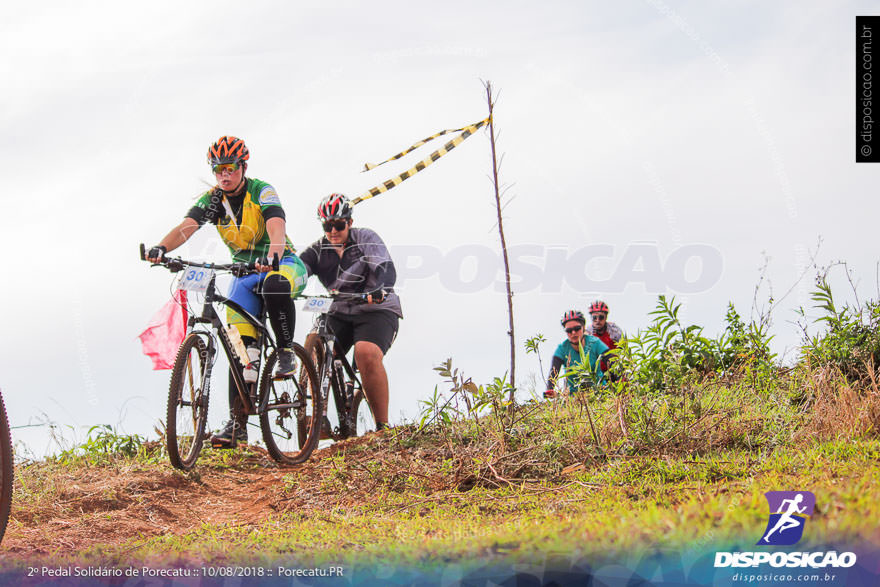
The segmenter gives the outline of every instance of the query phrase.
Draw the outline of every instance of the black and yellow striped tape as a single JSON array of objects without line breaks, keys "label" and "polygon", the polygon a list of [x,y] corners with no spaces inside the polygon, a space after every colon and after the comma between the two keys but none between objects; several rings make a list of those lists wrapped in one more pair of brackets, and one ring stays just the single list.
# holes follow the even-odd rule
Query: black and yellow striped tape
[{"label": "black and yellow striped tape", "polygon": [[465,127],[457,129],[448,129],[437,133],[414,144],[407,149],[378,164],[366,163],[364,171],[370,170],[390,161],[398,159],[436,138],[445,134],[461,131],[461,134],[448,142],[441,148],[437,150],[410,169],[384,182],[352,200],[353,205],[389,190],[421,171],[457,146],[481,127],[490,123],[491,117]]}]

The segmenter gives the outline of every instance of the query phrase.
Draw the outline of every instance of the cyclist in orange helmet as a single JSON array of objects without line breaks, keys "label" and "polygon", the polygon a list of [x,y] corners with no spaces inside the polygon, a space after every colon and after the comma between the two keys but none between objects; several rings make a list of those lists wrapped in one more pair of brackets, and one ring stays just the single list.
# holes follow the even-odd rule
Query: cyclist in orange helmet
[{"label": "cyclist in orange helmet", "polygon": [[[279,353],[277,376],[289,376],[295,372],[295,361],[292,347],[295,322],[293,299],[303,291],[307,280],[306,269],[286,235],[286,216],[278,195],[272,185],[260,180],[246,177],[249,150],[242,139],[227,134],[210,145],[206,156],[216,179],[215,187],[204,193],[187,213],[183,221],[166,235],[148,254],[149,260],[156,262],[185,242],[204,224],[214,224],[231,253],[235,262],[254,262],[261,273],[234,278],[228,297],[253,315],[260,315],[261,304],[265,306],[278,343]],[[232,405],[238,401],[238,394],[230,373],[229,396],[231,417],[222,430],[211,438],[212,445],[219,448],[229,447],[234,433],[238,442],[247,442],[246,417],[237,417]],[[227,307],[227,321],[238,329],[250,355],[258,362],[257,330],[234,310]],[[244,378],[249,382],[256,379],[257,369],[247,369]],[[272,260],[276,255],[279,261],[278,271],[272,270]]]}]

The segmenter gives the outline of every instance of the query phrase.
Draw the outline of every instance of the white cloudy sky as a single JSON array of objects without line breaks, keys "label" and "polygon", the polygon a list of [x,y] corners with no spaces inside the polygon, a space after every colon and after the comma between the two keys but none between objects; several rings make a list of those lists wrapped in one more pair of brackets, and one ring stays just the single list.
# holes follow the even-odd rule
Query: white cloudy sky
[{"label": "white cloudy sky", "polygon": [[[876,253],[863,236],[871,234],[879,206],[870,194],[878,168],[854,162],[854,15],[872,13],[872,3],[668,2],[649,0],[612,5],[602,2],[433,3],[420,8],[405,2],[295,4],[276,2],[62,2],[6,4],[0,28],[0,157],[4,163],[5,326],[0,381],[16,437],[38,454],[54,449],[47,427],[21,427],[49,419],[70,438],[94,424],[114,424],[126,432],[148,434],[164,410],[169,371],[153,372],[135,337],[168,296],[171,276],[137,261],[137,244],[154,244],[180,219],[211,175],[203,157],[209,143],[224,133],[242,136],[253,152],[248,174],[274,184],[288,213],[288,235],[301,248],[320,236],[314,205],[327,192],[361,193],[430,152],[431,146],[401,164],[361,174],[362,163],[384,159],[429,134],[485,118],[484,79],[501,89],[496,115],[510,202],[505,211],[507,238],[525,264],[515,305],[519,382],[526,384],[539,365],[521,350],[524,337],[543,332],[545,365],[560,336],[558,316],[599,296],[611,304],[613,318],[630,332],[646,325],[658,292],[686,301],[686,318],[718,333],[728,300],[748,315],[764,261],[775,298],[794,288],[773,314],[779,352],[797,343],[794,308],[808,302],[809,280],[796,284],[820,238],[819,263],[847,260],[859,279],[860,296],[876,296]],[[430,369],[446,357],[480,382],[507,370],[506,301],[488,282],[498,279],[488,137],[480,132],[434,166],[390,192],[357,207],[356,224],[375,228],[395,252],[402,275],[401,292],[406,318],[388,358],[392,419],[412,418],[439,380]],[[204,229],[182,253],[225,259],[213,229]],[[225,390],[215,394],[211,425],[218,425],[225,409]],[[296,337],[304,337],[308,319],[300,312]],[[772,293],[764,281],[759,300]],[[848,292],[838,271],[839,292]]]}]

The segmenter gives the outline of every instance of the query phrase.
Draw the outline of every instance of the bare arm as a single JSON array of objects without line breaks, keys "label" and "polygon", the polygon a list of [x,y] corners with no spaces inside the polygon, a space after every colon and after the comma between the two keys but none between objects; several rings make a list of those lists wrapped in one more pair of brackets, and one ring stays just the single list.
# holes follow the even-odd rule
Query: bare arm
[{"label": "bare arm", "polygon": [[[266,255],[271,263],[274,254],[278,254],[279,262],[283,256],[286,243],[286,221],[282,218],[274,217],[266,220],[266,229],[270,239],[270,246]],[[267,271],[271,270],[271,266],[262,266],[258,265],[258,269],[262,271]]]},{"label": "bare arm", "polygon": [[[167,253],[179,247],[185,242],[198,230],[199,226],[198,222],[191,218],[185,218],[181,223],[170,231],[160,242],[158,246],[164,247]],[[150,261],[156,262],[159,258],[151,258]]]},{"label": "bare arm", "polygon": [[555,388],[563,362],[562,358],[554,355],[552,359],[544,394],[545,397],[555,397]]}]

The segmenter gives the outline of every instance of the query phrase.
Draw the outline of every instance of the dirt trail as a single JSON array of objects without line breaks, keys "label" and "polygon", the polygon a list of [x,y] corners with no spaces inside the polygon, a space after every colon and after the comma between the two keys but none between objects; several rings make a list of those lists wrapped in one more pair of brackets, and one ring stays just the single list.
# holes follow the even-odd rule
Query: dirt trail
[{"label": "dirt trail", "polygon": [[297,472],[297,479],[313,479],[315,484],[321,476],[321,458],[339,449],[335,446],[315,453],[309,462],[297,467],[278,467],[260,447],[254,447],[231,468],[196,466],[194,473],[182,474],[166,464],[146,467],[95,468],[59,475],[52,479],[56,489],[51,499],[39,504],[14,504],[8,528],[2,544],[5,557],[16,558],[72,555],[99,545],[123,543],[133,539],[171,534],[182,535],[206,525],[246,526],[263,523],[272,516],[292,508],[319,507],[313,487],[297,487],[285,489],[285,476]]}]

